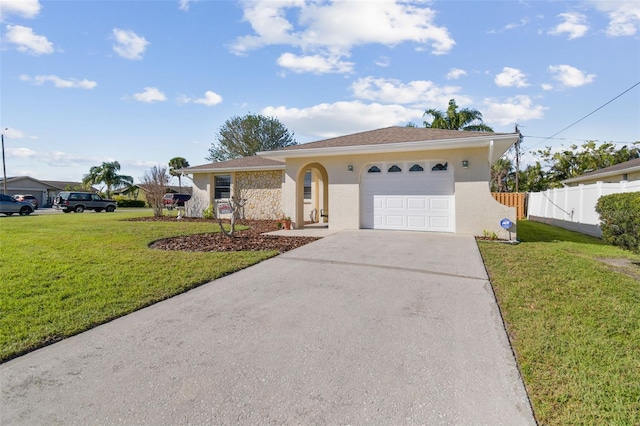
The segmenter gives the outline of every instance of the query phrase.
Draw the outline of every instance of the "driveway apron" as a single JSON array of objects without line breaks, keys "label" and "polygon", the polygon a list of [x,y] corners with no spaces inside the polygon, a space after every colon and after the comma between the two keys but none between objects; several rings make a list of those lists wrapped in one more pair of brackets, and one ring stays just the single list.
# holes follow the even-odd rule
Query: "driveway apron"
[{"label": "driveway apron", "polygon": [[0,424],[155,424],[406,424],[517,425],[535,424],[533,416],[474,237],[445,234],[362,230],[340,232],[60,342],[1,365]]}]

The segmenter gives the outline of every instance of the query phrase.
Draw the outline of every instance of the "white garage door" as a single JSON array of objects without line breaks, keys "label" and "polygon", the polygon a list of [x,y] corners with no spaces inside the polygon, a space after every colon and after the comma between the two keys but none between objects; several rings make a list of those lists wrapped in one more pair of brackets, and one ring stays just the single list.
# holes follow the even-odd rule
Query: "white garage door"
[{"label": "white garage door", "polygon": [[414,163],[382,163],[371,165],[365,169],[362,179],[362,228],[450,232],[455,232],[454,180],[453,173],[446,162],[425,162]]}]

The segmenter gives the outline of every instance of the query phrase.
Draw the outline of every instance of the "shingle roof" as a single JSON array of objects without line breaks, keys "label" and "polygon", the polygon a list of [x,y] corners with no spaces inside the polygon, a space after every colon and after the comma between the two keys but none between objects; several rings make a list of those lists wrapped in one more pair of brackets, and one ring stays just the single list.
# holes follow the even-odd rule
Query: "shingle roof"
[{"label": "shingle roof", "polygon": [[385,128],[352,134],[288,147],[277,150],[280,151],[285,151],[320,148],[334,148],[367,145],[374,145],[437,140],[459,139],[484,136],[509,135],[504,133],[475,132],[426,128],[393,126]]},{"label": "shingle roof", "polygon": [[228,160],[226,161],[210,163],[202,165],[194,166],[182,169],[186,172],[192,172],[200,170],[244,168],[276,167],[279,166],[285,167],[283,162],[269,159],[256,155],[253,156],[244,157]]},{"label": "shingle roof", "polygon": [[609,175],[616,174],[616,172],[621,172],[630,171],[631,169],[635,169],[640,168],[640,158],[636,158],[631,160],[608,167],[593,171],[574,178],[568,179],[562,182],[576,182],[584,180],[588,180],[596,177],[602,175]]}]

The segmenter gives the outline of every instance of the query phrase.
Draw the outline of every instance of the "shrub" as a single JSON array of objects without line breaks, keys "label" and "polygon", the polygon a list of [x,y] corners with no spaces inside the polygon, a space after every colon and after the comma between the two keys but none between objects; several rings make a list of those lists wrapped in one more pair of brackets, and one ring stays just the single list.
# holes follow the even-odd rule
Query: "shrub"
[{"label": "shrub", "polygon": [[146,205],[145,201],[141,200],[120,199],[117,199],[117,206],[120,207],[145,207]]},{"label": "shrub", "polygon": [[208,219],[214,219],[215,217],[214,212],[213,205],[210,205],[208,208],[203,210],[203,218]]},{"label": "shrub", "polygon": [[603,240],[610,244],[622,247],[636,252],[640,251],[640,192],[614,194],[600,197],[596,206],[596,212],[600,214],[602,236]]}]

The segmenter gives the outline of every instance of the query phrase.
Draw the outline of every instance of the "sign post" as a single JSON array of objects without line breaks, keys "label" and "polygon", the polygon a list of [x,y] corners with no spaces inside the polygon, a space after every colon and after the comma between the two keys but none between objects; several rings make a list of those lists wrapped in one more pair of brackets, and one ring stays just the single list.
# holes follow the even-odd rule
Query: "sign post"
[{"label": "sign post", "polygon": [[510,219],[506,218],[503,218],[500,222],[501,227],[508,231],[509,233],[509,241],[511,241],[511,228],[513,227],[513,223]]}]

